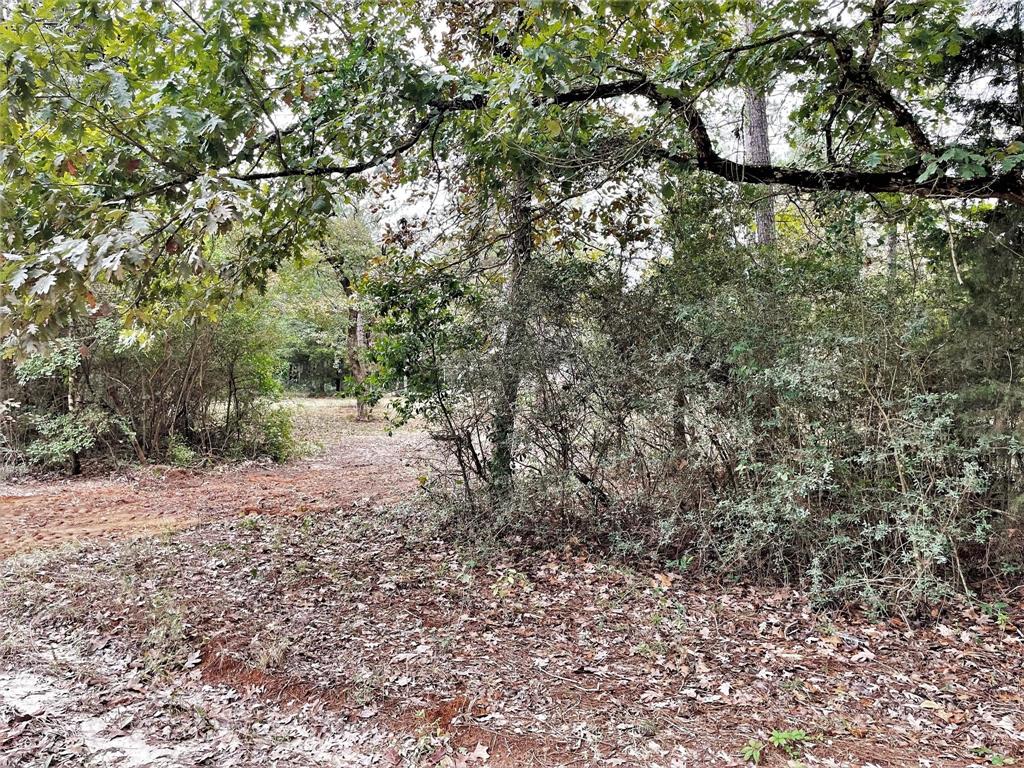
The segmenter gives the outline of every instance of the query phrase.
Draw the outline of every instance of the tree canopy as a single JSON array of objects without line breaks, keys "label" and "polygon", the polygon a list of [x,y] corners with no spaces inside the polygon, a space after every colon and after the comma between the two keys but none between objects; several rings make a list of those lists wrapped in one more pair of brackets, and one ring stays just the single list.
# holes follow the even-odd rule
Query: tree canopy
[{"label": "tree canopy", "polygon": [[[1020,81],[1021,33],[1011,5],[976,10],[957,0],[874,0],[851,3],[781,0],[764,7],[744,0],[536,3],[485,6],[413,0],[383,2],[260,0],[28,0],[8,5],[0,22],[0,103],[3,330],[8,348],[30,348],[94,307],[96,285],[141,277],[135,319],[145,323],[145,297],[171,288],[181,276],[215,269],[249,285],[315,235],[343,201],[363,196],[371,185],[434,184],[453,163],[471,165],[501,193],[512,173],[542,165],[548,189],[533,216],[552,216],[563,204],[608,180],[640,173],[670,174],[672,167],[701,170],[734,182],[880,195],[999,200],[1024,206]],[[738,160],[720,122],[744,85],[772,93],[776,164],[760,167]],[[213,237],[240,223],[245,247],[229,260],[214,258]],[[971,86],[982,78],[990,84],[983,98]]]}]

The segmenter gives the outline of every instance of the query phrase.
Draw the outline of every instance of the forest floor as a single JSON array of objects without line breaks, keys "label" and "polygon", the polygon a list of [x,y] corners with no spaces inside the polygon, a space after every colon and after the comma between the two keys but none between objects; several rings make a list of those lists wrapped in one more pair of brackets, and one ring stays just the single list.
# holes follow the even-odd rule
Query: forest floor
[{"label": "forest floor", "polygon": [[323,445],[318,454],[286,464],[194,470],[148,468],[86,480],[28,481],[0,489],[0,766],[359,766],[457,768],[532,766],[741,766],[759,750],[760,765],[911,766],[1024,765],[1024,605],[958,606],[921,625],[817,613],[799,591],[697,583],[683,574],[637,571],[577,553],[553,552],[515,558],[498,546],[452,541],[413,501],[431,451],[426,435],[405,429],[388,436],[381,423],[356,424],[338,401],[311,401],[299,409],[302,431]]}]

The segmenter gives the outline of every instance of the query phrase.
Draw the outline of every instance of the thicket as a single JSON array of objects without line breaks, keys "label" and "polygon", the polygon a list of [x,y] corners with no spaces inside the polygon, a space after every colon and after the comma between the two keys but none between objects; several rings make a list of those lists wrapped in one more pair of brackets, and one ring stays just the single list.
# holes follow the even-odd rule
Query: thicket
[{"label": "thicket", "polygon": [[[7,468],[44,468],[81,472],[83,462],[157,461],[188,465],[209,461],[266,457],[282,461],[295,451],[290,414],[281,397],[287,388],[317,394],[353,395],[369,405],[367,334],[373,308],[360,294],[361,280],[373,247],[367,223],[355,217],[339,217],[317,241],[265,279],[259,289],[242,289],[227,276],[163,275],[156,289],[157,300],[139,308],[132,300],[142,286],[130,281],[94,300],[96,310],[36,353],[0,364],[0,453]],[[221,262],[244,246],[244,238],[231,235],[214,239],[209,246]]]},{"label": "thicket", "polygon": [[[685,176],[659,223],[663,248],[639,257],[614,246],[602,251],[539,241],[519,280],[515,302],[491,270],[439,271],[400,257],[379,289],[387,314],[386,370],[411,382],[407,409],[425,414],[450,453],[449,475],[435,487],[454,524],[542,546],[561,541],[730,576],[808,584],[821,601],[863,600],[877,606],[926,602],[990,579],[1017,579],[1024,571],[1020,368],[1024,319],[1020,316],[1022,216],[1004,207],[960,207],[953,222],[924,206],[897,224],[825,199],[803,219],[793,207],[780,212],[780,243],[767,249],[751,244],[749,206],[723,186]],[[495,478],[495,432],[511,371],[515,381],[511,485]],[[524,328],[510,345],[507,329],[522,319]]]},{"label": "thicket", "polygon": [[80,471],[82,460],[124,461],[170,461],[189,465],[207,457],[237,458],[263,456],[283,460],[292,449],[289,415],[274,403],[280,389],[280,333],[259,302],[240,302],[213,320],[197,316],[149,328],[145,342],[122,339],[120,319],[110,317],[99,319],[17,364],[5,364],[2,384],[8,406],[4,415],[4,451],[7,464],[31,463],[46,468]]}]

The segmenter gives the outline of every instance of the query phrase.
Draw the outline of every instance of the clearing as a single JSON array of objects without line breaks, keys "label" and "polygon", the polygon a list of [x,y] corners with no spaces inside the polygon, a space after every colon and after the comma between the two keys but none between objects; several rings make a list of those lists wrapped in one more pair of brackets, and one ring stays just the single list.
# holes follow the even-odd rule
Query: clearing
[{"label": "clearing", "polygon": [[983,608],[953,606],[928,626],[819,615],[798,591],[701,584],[684,574],[642,573],[577,553],[553,552],[515,559],[502,548],[452,543],[411,503],[431,448],[423,433],[354,423],[350,407],[328,400],[300,404],[301,429],[324,446],[319,455],[282,466],[254,465],[208,470],[143,469],[100,479],[25,482],[0,489],[0,766],[581,766],[741,766],[759,750],[761,765],[955,766],[1024,764],[1024,641],[1021,604]]}]

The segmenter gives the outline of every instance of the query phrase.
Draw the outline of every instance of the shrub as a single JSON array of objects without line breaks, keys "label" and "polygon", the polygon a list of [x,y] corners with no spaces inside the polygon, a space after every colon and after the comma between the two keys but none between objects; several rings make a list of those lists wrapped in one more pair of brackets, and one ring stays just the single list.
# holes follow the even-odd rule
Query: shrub
[{"label": "shrub", "polygon": [[[539,252],[519,276],[519,308],[527,307],[525,330],[514,348],[502,332],[512,320],[504,291],[466,274],[458,280],[409,266],[408,287],[385,284],[380,288],[389,336],[380,344],[384,372],[409,383],[405,412],[425,414],[449,450],[448,493],[462,500],[450,531],[471,526],[545,548],[560,540],[600,548],[626,558],[687,561],[725,577],[803,584],[822,602],[864,601],[880,609],[926,603],[995,575],[1021,574],[1024,483],[1024,390],[1021,386],[1019,280],[992,295],[996,282],[975,277],[993,250],[962,245],[959,276],[864,267],[869,255],[850,228],[856,219],[834,211],[821,238],[756,253],[728,238],[730,210],[694,196],[681,204],[706,207],[687,212],[682,235],[669,230],[672,255],[632,272],[584,253]],[[514,484],[497,490],[491,473],[498,404],[511,393],[515,422],[512,444]]]},{"label": "shrub", "polygon": [[30,461],[47,466],[67,465],[101,443],[106,445],[112,454],[117,454],[117,445],[126,443],[132,432],[127,422],[123,419],[94,406],[88,406],[73,412],[61,414],[34,414],[29,416],[28,420],[36,434],[24,452]]},{"label": "shrub", "polygon": [[196,464],[199,455],[177,435],[173,434],[168,437],[167,452],[167,457],[172,464],[179,467],[190,467]]},{"label": "shrub", "polygon": [[297,447],[293,432],[293,415],[291,410],[276,404],[270,404],[253,413],[251,435],[242,441],[242,446],[247,448],[251,454],[266,456],[277,462],[283,462],[295,455]]},{"label": "shrub", "polygon": [[291,438],[287,412],[271,406],[280,392],[281,365],[276,315],[268,313],[263,299],[255,298],[237,302],[215,319],[194,315],[183,318],[171,312],[163,323],[152,320],[144,335],[130,342],[120,336],[121,320],[115,317],[102,317],[52,345],[47,352],[29,356],[11,371],[0,371],[5,387],[22,405],[4,412],[5,446],[9,454],[50,466],[68,464],[76,471],[80,459],[88,456],[131,457],[141,460],[167,460],[179,465],[194,465],[202,456],[248,457],[267,455],[279,459],[289,455]]}]

